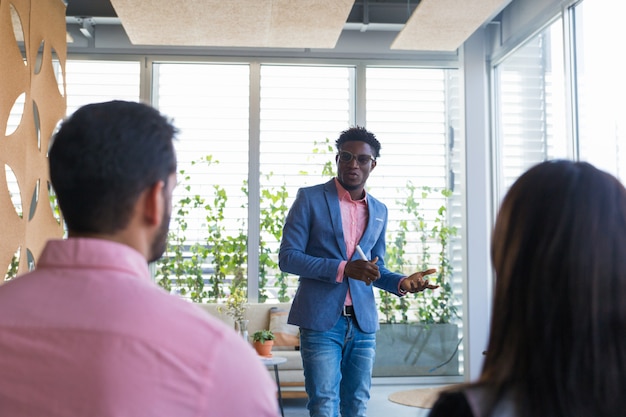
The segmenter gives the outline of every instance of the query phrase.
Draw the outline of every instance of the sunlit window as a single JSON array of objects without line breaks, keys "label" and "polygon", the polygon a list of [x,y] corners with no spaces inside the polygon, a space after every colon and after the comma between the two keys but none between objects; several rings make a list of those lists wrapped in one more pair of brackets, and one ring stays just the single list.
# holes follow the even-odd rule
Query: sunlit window
[{"label": "sunlit window", "polygon": [[623,60],[621,52],[621,40],[626,39],[626,27],[622,21],[626,8],[625,3],[608,0],[585,0],[574,8],[576,73],[579,150],[581,160],[587,161],[625,180],[626,176],[626,100],[626,80],[623,73]]},{"label": "sunlit window", "polygon": [[571,142],[567,140],[567,133],[565,117],[565,86],[563,65],[562,20],[559,19],[531,39],[495,67],[497,153],[495,162],[498,200],[502,198],[510,186],[520,175],[534,164],[548,159],[572,157]]},{"label": "sunlit window", "polygon": [[277,268],[277,254],[283,220],[300,187],[328,181],[334,174],[334,143],[339,133],[354,124],[354,69],[350,67],[263,65],[261,69],[260,155],[261,213],[261,257],[267,260],[266,265],[261,264],[259,278],[265,289],[260,291],[261,298],[277,298],[285,301],[294,295],[297,285],[297,277],[281,273]]},{"label": "sunlit window", "polygon": [[140,95],[140,61],[104,61],[82,60],[67,60],[66,65],[67,101],[67,114],[71,115],[76,109],[85,104],[115,100],[139,101]]}]

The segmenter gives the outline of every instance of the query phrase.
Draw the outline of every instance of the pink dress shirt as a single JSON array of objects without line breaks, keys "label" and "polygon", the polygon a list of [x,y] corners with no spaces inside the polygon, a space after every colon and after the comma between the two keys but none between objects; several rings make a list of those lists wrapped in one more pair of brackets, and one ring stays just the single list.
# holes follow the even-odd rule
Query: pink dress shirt
[{"label": "pink dress shirt", "polygon": [[48,242],[39,260],[36,270],[0,286],[0,415],[14,417],[161,417],[219,417],[278,416],[276,385],[250,345],[242,340],[234,331],[188,302],[167,293],[152,282],[146,261],[140,253],[125,245],[105,240],[76,238]]},{"label": "pink dress shirt", "polygon": [[[335,184],[337,189],[341,213],[344,236],[344,240],[346,245],[347,258],[351,259],[367,226],[369,215],[367,203],[367,192],[364,190],[364,197],[359,200],[352,200],[350,194],[339,182],[335,177]],[[348,261],[342,261],[339,266],[336,278],[337,282],[343,282],[345,267]],[[344,305],[352,305],[352,301],[349,288]],[[401,284],[406,277],[399,282],[398,290],[402,295],[407,293],[401,289]]]},{"label": "pink dress shirt", "polygon": [[[337,188],[341,214],[344,239],[346,246],[347,258],[351,259],[364,232],[368,222],[369,214],[367,204],[366,191],[363,198],[359,200],[352,200],[350,193],[342,186],[335,177],[335,184]],[[339,266],[338,270],[337,281],[342,282],[347,261],[342,261]],[[353,305],[349,288],[346,297],[345,305]]]}]

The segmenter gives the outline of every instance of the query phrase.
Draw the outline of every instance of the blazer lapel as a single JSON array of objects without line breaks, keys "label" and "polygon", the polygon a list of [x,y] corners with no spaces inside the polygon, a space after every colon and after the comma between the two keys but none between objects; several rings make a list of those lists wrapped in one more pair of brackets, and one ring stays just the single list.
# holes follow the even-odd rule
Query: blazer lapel
[{"label": "blazer lapel", "polygon": [[384,220],[379,212],[376,199],[371,198],[368,193],[367,197],[369,216],[367,226],[359,243],[362,249],[367,253],[374,245],[379,236],[384,225]]},{"label": "blazer lapel", "polygon": [[334,230],[338,246],[341,250],[341,254],[344,259],[346,259],[347,255],[341,217],[341,213],[337,191],[333,178],[324,186],[324,194],[329,212],[333,230]]}]

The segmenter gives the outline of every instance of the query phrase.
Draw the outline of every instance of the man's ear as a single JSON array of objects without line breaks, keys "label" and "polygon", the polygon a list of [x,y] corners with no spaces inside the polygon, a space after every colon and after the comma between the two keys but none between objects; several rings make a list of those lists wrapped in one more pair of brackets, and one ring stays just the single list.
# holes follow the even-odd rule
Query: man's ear
[{"label": "man's ear", "polygon": [[145,191],[142,205],[144,220],[152,226],[159,225],[162,220],[165,206],[163,191],[165,185],[164,181],[158,181]]}]

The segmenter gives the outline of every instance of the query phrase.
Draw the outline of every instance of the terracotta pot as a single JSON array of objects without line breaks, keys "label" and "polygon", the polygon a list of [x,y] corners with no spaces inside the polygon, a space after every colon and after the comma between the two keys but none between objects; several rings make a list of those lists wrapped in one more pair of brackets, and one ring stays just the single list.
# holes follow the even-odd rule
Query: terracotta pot
[{"label": "terracotta pot", "polygon": [[268,340],[264,342],[256,341],[253,344],[253,345],[257,352],[260,356],[269,357],[273,356],[271,352],[274,342],[273,340]]}]

